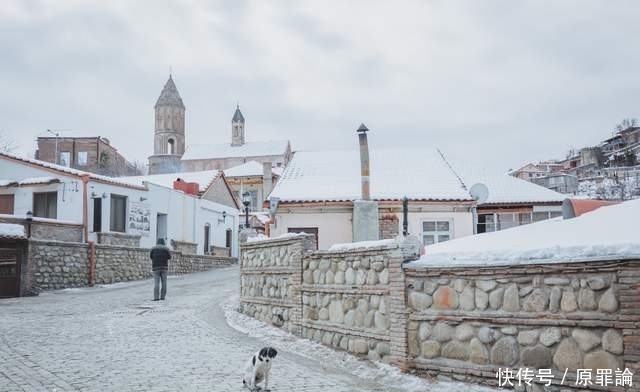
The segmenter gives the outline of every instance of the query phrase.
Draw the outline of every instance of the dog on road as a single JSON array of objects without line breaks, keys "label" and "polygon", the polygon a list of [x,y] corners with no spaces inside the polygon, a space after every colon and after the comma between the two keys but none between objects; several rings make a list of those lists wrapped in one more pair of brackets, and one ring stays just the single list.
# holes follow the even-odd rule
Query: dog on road
[{"label": "dog on road", "polygon": [[[273,360],[277,354],[277,350],[271,347],[264,347],[254,354],[247,364],[243,378],[243,385],[253,391],[263,390],[264,391],[270,391],[268,388],[268,382],[269,374]],[[263,381],[264,379],[264,389],[260,388],[257,384]]]}]

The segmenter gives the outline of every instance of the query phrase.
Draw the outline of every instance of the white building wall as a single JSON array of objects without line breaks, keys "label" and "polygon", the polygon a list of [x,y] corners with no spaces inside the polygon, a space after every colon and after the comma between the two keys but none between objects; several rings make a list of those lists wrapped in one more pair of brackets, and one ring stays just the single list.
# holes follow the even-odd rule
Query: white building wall
[{"label": "white building wall", "polygon": [[[290,213],[285,210],[284,212],[279,211],[276,217],[277,224],[271,226],[271,238],[287,233],[289,228],[298,227],[318,227],[318,249],[325,250],[335,244],[352,242],[353,237],[352,230],[352,210],[317,212],[306,212],[292,209]],[[452,228],[452,239],[467,236],[473,234],[473,220],[471,212],[409,212],[408,217],[408,229],[410,234],[415,235],[421,238],[422,232],[422,222],[426,220],[447,220],[451,222]],[[399,233],[402,233],[402,213],[397,213],[399,224]]]}]

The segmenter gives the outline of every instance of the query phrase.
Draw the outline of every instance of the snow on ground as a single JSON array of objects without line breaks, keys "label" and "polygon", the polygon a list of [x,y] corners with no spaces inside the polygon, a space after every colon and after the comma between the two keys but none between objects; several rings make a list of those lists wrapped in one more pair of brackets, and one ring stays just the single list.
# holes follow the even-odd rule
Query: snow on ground
[{"label": "snow on ground", "polygon": [[231,327],[245,334],[262,340],[276,348],[295,353],[321,363],[332,363],[338,368],[346,370],[356,376],[366,380],[373,380],[385,386],[397,388],[412,392],[449,392],[454,391],[477,392],[495,392],[495,389],[484,386],[452,381],[433,381],[402,373],[396,367],[380,362],[373,362],[356,357],[346,352],[332,349],[315,342],[295,336],[281,329],[271,326],[237,311],[239,304],[239,296],[235,295],[222,304],[227,322]]},{"label": "snow on ground", "polygon": [[425,247],[425,255],[418,260],[408,264],[409,267],[429,267],[507,265],[538,263],[572,262],[594,260],[640,258],[640,236],[638,236],[638,218],[640,214],[640,198],[618,204],[603,207],[571,219],[557,218],[517,227],[501,231],[470,236],[439,243]]}]

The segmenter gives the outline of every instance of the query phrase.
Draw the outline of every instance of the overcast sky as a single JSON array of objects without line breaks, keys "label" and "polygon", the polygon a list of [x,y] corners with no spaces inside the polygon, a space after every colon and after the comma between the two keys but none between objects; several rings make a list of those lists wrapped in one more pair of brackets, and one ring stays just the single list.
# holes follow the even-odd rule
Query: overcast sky
[{"label": "overcast sky", "polygon": [[229,143],[231,136],[231,121],[237,101],[245,116],[247,141],[290,140],[295,151],[350,147],[357,151],[356,129],[362,121],[370,128],[369,146],[440,148],[445,154],[504,171],[531,161],[564,157],[569,149],[594,145],[611,136],[613,128],[624,119],[640,117],[640,1],[388,1],[51,1],[3,0],[0,5],[0,134],[15,141],[18,153],[33,156],[37,136],[48,136],[46,129],[57,130],[63,136],[105,136],[128,159],[143,162],[153,153],[154,105],[170,71],[186,106],[186,144]]}]

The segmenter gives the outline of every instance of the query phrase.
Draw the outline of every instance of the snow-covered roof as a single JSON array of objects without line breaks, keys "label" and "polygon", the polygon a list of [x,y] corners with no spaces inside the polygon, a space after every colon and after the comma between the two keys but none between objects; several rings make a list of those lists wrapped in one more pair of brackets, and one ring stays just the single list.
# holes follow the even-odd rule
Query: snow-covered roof
[{"label": "snow-covered roof", "polygon": [[231,144],[203,145],[189,145],[181,159],[184,161],[189,160],[194,160],[220,158],[245,157],[281,155],[286,152],[290,142],[284,141],[248,142],[240,146],[231,146]]},{"label": "snow-covered roof", "polygon": [[166,187],[173,188],[173,182],[179,178],[186,182],[195,182],[199,184],[199,191],[204,192],[211,183],[220,175],[221,171],[217,170],[206,170],[208,171],[184,172],[176,173],[158,174],[142,176],[135,176],[121,177],[127,181],[133,182],[141,185],[145,182],[147,182]]},{"label": "snow-covered roof", "polygon": [[[467,189],[477,182],[483,182],[489,189],[488,203],[563,202],[564,196],[548,189],[510,176],[505,173],[492,174],[470,169],[458,171],[458,165],[454,162],[450,162],[467,188],[465,189],[455,173],[451,170],[436,150],[372,149],[369,154],[370,162],[370,182],[371,198],[377,200],[399,200],[406,196],[412,200],[449,200],[472,201]],[[298,151],[294,155],[269,197],[279,197],[281,202],[316,201],[351,201],[361,198],[360,158],[358,150],[335,150],[333,151]]]},{"label": "snow-covered roof", "polygon": [[465,237],[432,245],[425,247],[425,255],[418,260],[407,264],[408,267],[441,267],[509,265],[540,263],[571,262],[604,259],[621,259],[640,258],[640,238],[638,234],[638,216],[640,216],[640,198],[615,205],[605,206],[571,219],[556,218],[500,231]]},{"label": "snow-covered roof", "polygon": [[90,179],[111,184],[129,187],[139,189],[147,189],[137,184],[123,180],[122,176],[117,178],[99,175],[92,173],[71,168],[43,161],[27,158],[4,152],[0,152],[0,158],[10,159],[11,160],[36,166],[56,172],[75,176],[79,177],[84,175],[88,175]]},{"label": "snow-covered roof", "polygon": [[0,179],[0,187],[9,187],[29,185],[34,185],[49,184],[59,182],[59,179],[54,177],[36,177],[32,178],[27,178],[20,180],[14,180]]},{"label": "snow-covered roof", "polygon": [[0,238],[25,238],[25,230],[23,225],[19,224],[4,223],[0,223]]},{"label": "snow-covered roof", "polygon": [[[224,170],[224,173],[227,178],[239,177],[262,176],[263,174],[263,165],[260,163],[252,160],[237,166]],[[277,171],[272,168],[272,173],[275,174],[281,173],[281,171]]]}]

